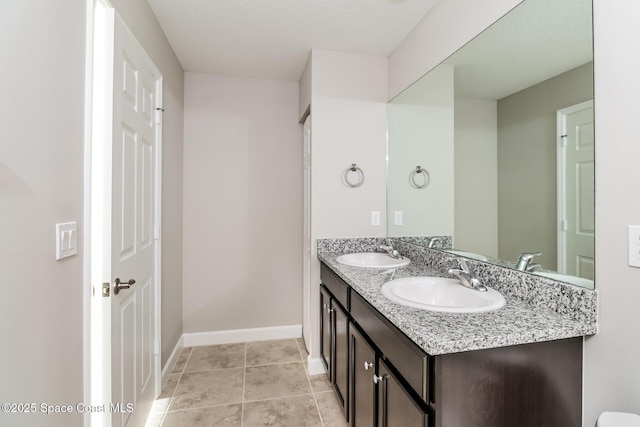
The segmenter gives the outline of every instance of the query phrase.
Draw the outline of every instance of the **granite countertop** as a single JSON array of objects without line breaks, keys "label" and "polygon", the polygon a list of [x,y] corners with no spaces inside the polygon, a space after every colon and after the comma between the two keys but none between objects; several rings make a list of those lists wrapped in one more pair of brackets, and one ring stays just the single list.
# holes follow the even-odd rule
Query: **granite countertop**
[{"label": "granite countertop", "polygon": [[506,302],[505,306],[495,311],[480,313],[446,313],[424,310],[400,305],[384,297],[380,291],[381,285],[390,280],[404,277],[419,276],[448,276],[439,271],[417,263],[393,270],[385,270],[345,266],[337,262],[336,258],[343,253],[331,252],[318,252],[318,258],[343,279],[358,293],[428,354],[435,355],[569,338],[595,334],[597,330],[597,324],[574,320],[551,310],[529,304],[503,292]]}]

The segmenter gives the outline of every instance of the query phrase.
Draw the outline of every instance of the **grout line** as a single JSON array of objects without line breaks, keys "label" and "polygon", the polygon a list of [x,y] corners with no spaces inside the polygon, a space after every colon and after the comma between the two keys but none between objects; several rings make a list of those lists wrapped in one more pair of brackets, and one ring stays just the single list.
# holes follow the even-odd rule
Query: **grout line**
[{"label": "grout line", "polygon": [[[300,360],[295,360],[293,361],[277,362],[260,364],[256,365],[248,365],[245,367],[252,368],[268,366],[274,366],[292,364],[296,363],[301,363],[304,368],[304,364],[305,363]],[[305,367],[305,373],[307,372]]]},{"label": "grout line", "polygon": [[[296,339],[296,343],[298,347],[299,354],[302,361],[310,388],[312,397],[313,397],[319,417],[321,422],[321,426],[324,427],[325,423],[320,410],[318,402],[316,397],[316,393],[313,388],[310,377],[308,367],[304,363],[304,354],[300,345],[304,346],[304,340],[302,340],[302,344],[300,344],[300,340]],[[305,351],[306,353],[306,346]]]},{"label": "grout line", "polygon": [[[306,353],[306,348],[303,339],[296,339],[296,343],[297,345],[300,358],[303,364],[303,366],[307,375],[307,377],[309,377],[308,366],[305,362],[306,362],[304,354],[305,351]],[[303,349],[304,347],[304,351],[303,353]],[[302,342],[302,344],[299,343]]]},{"label": "grout line", "polygon": [[198,374],[211,372],[215,372],[227,370],[238,369],[243,369],[244,365],[240,366],[235,366],[223,368],[205,369],[204,370],[192,371],[184,372],[184,374]]},{"label": "grout line", "polygon": [[185,373],[187,367],[190,360],[190,358],[193,352],[193,347],[191,347],[188,353],[186,363],[185,361],[184,367],[183,367],[181,372],[180,373],[181,375]]},{"label": "grout line", "polygon": [[222,403],[210,405],[198,406],[193,407],[191,406],[185,408],[168,411],[167,413],[172,412],[170,413],[182,412],[193,411],[203,409],[221,407],[225,407],[237,405],[239,404],[242,405],[242,402],[233,402],[229,403]]},{"label": "grout line", "polygon": [[175,398],[176,393],[181,382],[185,371],[193,351],[193,347],[191,347],[188,353],[184,366],[180,372],[173,373],[178,375],[178,379],[172,393],[168,404],[165,409],[160,426],[163,425],[170,408]]},{"label": "grout line", "polygon": [[247,400],[246,403],[266,402],[268,401],[286,399],[305,396],[309,396],[315,394],[313,393],[299,393],[301,394],[286,395],[280,396],[261,399],[251,400]]},{"label": "grout line", "polygon": [[[307,367],[305,367],[305,372],[307,379],[315,405],[321,422],[321,427],[325,425],[319,406],[313,387]],[[299,353],[302,359],[302,352]],[[300,348],[298,344],[299,352]],[[304,368],[304,364],[303,362],[303,366]]]}]

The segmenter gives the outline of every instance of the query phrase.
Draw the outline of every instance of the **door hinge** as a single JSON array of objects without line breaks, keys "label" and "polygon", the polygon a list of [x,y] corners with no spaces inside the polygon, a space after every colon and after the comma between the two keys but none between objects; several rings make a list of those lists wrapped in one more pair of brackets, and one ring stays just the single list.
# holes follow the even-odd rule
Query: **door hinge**
[{"label": "door hinge", "polygon": [[155,225],[154,228],[154,238],[155,240],[159,240],[160,239],[161,229],[160,225]]},{"label": "door hinge", "polygon": [[159,340],[155,340],[154,343],[155,356],[156,355],[160,355],[160,344]]},{"label": "door hinge", "polygon": [[560,231],[565,232],[566,232],[568,227],[568,223],[567,220],[561,220],[560,223]]},{"label": "door hinge", "polygon": [[568,135],[566,134],[560,136],[560,145],[562,148],[566,148],[567,146],[567,139]]},{"label": "door hinge", "polygon": [[110,284],[109,282],[105,282],[103,283],[102,284],[102,297],[109,297],[110,295]]},{"label": "door hinge", "polygon": [[156,108],[156,112],[155,123],[157,124],[161,124],[162,111],[163,113],[165,108],[159,107]]}]

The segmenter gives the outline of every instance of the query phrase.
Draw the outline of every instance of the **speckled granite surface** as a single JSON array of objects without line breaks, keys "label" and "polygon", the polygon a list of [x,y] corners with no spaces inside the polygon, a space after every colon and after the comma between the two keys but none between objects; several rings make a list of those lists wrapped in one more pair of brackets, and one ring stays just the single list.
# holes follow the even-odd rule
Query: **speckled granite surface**
[{"label": "speckled granite surface", "polygon": [[445,272],[454,265],[449,256],[443,252],[398,242],[395,248],[413,261],[409,266],[392,270],[380,270],[345,266],[336,262],[336,257],[345,252],[360,252],[375,251],[380,244],[386,243],[386,238],[366,239],[326,239],[318,241],[318,258],[328,266],[426,352],[434,355],[560,339],[595,334],[597,330],[597,292],[481,262],[471,262],[479,279],[485,284],[503,293],[507,302],[505,307],[491,312],[468,314],[444,313],[417,309],[397,304],[389,300],[381,294],[380,289],[385,282],[397,278],[415,276],[448,276]]}]

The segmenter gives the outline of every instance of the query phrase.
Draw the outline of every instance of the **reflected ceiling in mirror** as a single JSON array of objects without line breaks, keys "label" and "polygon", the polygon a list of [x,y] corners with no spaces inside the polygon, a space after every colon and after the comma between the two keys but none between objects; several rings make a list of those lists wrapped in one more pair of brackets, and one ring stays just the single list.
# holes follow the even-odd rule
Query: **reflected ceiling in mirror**
[{"label": "reflected ceiling in mirror", "polygon": [[588,280],[575,282],[593,284],[593,114],[592,9],[591,0],[526,0],[390,102],[388,108],[388,237],[452,236],[453,247],[460,251],[477,254],[502,265],[515,268],[522,253],[540,252],[525,269],[562,273],[556,277],[579,276]]}]

